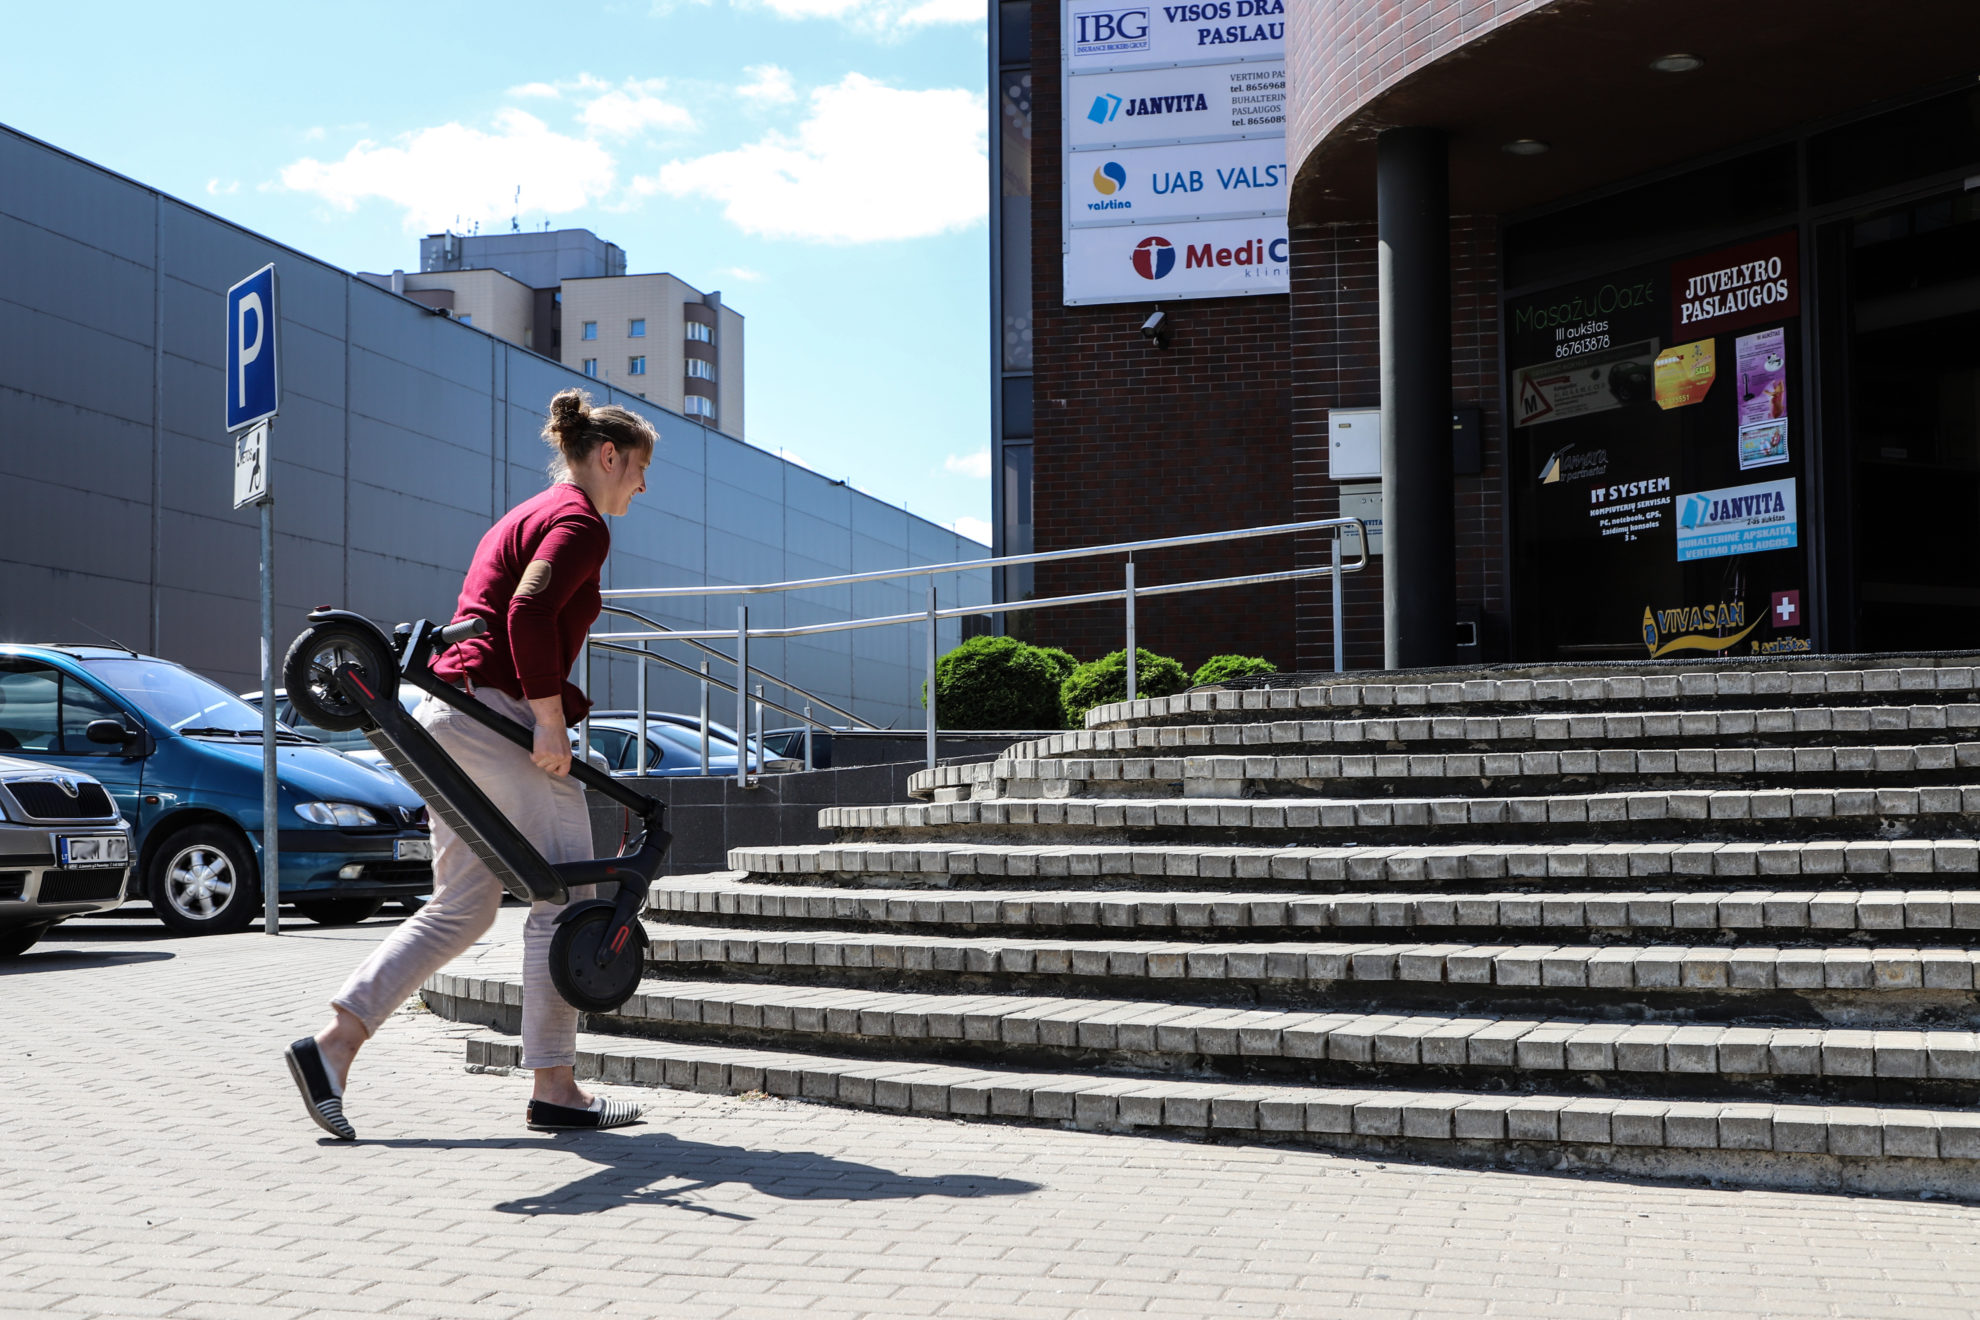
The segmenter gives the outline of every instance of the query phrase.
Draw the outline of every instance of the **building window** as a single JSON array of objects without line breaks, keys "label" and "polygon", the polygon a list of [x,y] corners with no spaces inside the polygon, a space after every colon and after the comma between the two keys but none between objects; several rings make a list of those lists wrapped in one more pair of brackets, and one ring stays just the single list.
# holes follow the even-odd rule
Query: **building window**
[{"label": "building window", "polygon": [[581,338],[588,341],[597,339],[597,323],[593,321],[584,321],[582,325]]},{"label": "building window", "polygon": [[690,321],[685,323],[686,338],[690,341],[707,343],[712,342],[712,328],[702,322]]},{"label": "building window", "polygon": [[713,381],[715,377],[713,363],[700,359],[687,359],[686,364],[686,377]]},{"label": "building window", "polygon": [[635,318],[630,321],[629,328],[629,337],[638,338],[646,336],[646,322],[644,318]]},{"label": "building window", "polygon": [[646,356],[634,356],[629,359],[629,374],[637,376],[646,374]]},{"label": "building window", "polygon": [[590,377],[597,377],[598,373],[597,366],[597,359],[593,358],[587,358],[582,360],[582,370],[584,374]]},{"label": "building window", "polygon": [[695,415],[711,417],[715,414],[713,401],[704,396],[698,395],[687,395],[685,401],[685,412],[690,415]]},{"label": "building window", "polygon": [[473,319],[471,314],[459,314],[456,318],[461,325],[473,326]]}]

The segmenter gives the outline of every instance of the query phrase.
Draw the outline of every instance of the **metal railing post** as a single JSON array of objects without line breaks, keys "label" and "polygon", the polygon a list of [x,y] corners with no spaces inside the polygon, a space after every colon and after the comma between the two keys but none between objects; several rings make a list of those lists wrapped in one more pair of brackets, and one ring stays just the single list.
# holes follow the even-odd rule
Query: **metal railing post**
[{"label": "metal railing post", "polygon": [[710,712],[709,661],[704,659],[700,663],[701,674],[699,712],[700,756],[700,772],[703,777],[710,773]]},{"label": "metal railing post", "polygon": [[579,742],[578,759],[588,764],[590,751],[588,701],[590,693],[590,675],[591,644],[588,635],[582,644],[578,668],[579,681],[578,686],[587,699],[587,713],[579,723]]},{"label": "metal railing post", "polygon": [[804,734],[804,771],[810,771],[814,769],[813,750],[813,725],[811,721],[811,708],[808,704],[803,707],[805,719]]},{"label": "metal railing post", "polygon": [[767,748],[764,741],[764,705],[763,701],[764,689],[763,684],[756,684],[754,689],[756,698],[754,709],[754,740],[761,770],[767,774]]},{"label": "metal railing post", "polygon": [[748,605],[740,604],[738,610],[736,662],[737,666],[735,731],[738,743],[736,775],[738,786],[747,787],[749,758],[747,743],[749,669],[748,650]]},{"label": "metal railing post", "polygon": [[1332,539],[1331,560],[1332,627],[1334,672],[1344,673],[1344,643],[1343,632],[1344,610],[1342,597],[1343,573],[1342,537],[1340,529],[1336,529]]},{"label": "metal railing post", "polygon": [[936,686],[938,651],[938,625],[937,590],[931,581],[927,594],[927,608],[926,721],[926,767],[933,771],[937,758],[937,701]]},{"label": "metal railing post", "polygon": [[[637,776],[644,777],[648,769],[648,714],[647,663],[643,660],[637,664],[637,696],[638,718],[636,734],[637,746],[635,767]],[[646,650],[643,643],[641,649]]]},{"label": "metal railing post", "polygon": [[1124,596],[1126,633],[1125,655],[1126,659],[1126,699],[1131,702],[1137,698],[1137,659],[1135,573],[1134,560],[1130,554],[1125,564],[1125,592]]}]

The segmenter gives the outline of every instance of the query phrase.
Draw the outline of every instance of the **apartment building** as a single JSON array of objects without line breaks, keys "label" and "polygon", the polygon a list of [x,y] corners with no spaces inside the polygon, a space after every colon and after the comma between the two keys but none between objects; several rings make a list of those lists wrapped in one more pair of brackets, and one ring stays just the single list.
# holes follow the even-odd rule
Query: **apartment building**
[{"label": "apartment building", "polygon": [[723,303],[719,293],[703,294],[670,274],[648,274],[568,280],[562,287],[563,339],[561,361],[595,378],[740,437],[743,433],[743,317]]},{"label": "apartment building", "polygon": [[433,234],[422,239],[418,272],[362,273],[361,278],[669,410],[685,415],[738,439],[744,436],[744,317],[724,304],[719,292],[704,293],[669,273],[627,274],[624,250],[584,229],[481,235]]}]

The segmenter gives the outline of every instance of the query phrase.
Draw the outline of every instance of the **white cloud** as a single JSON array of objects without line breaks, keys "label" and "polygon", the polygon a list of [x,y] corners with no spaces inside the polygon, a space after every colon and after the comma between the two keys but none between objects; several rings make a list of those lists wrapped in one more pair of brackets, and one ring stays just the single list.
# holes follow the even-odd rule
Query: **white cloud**
[{"label": "white cloud", "polygon": [[773,64],[747,66],[745,70],[751,80],[737,87],[737,94],[748,100],[764,104],[781,104],[795,101],[798,97],[790,71]]},{"label": "white cloud", "polygon": [[217,178],[210,178],[205,187],[206,192],[213,196],[229,195],[238,193],[240,185],[238,180],[230,181],[224,184]]},{"label": "white cloud", "polygon": [[400,135],[389,145],[363,139],[336,162],[305,157],[280,170],[283,187],[316,195],[344,211],[354,210],[363,200],[378,199],[403,207],[408,232],[432,231],[462,220],[495,223],[512,215],[516,188],[520,185],[532,211],[554,215],[580,210],[612,189],[616,177],[613,157],[594,141],[557,132],[529,113],[511,107],[497,113],[492,133],[453,122]]},{"label": "white cloud", "polygon": [[987,546],[991,544],[992,530],[988,521],[979,518],[964,516],[954,522],[953,529],[963,536]]},{"label": "white cloud", "polygon": [[944,460],[944,468],[947,472],[978,480],[985,480],[990,476],[991,456],[988,447],[968,454],[950,454]]},{"label": "white cloud", "polygon": [[867,32],[886,34],[917,27],[949,23],[982,23],[985,10],[979,0],[734,0],[737,4],[767,9],[785,19],[830,19]]},{"label": "white cloud", "polygon": [[762,272],[747,267],[731,266],[715,272],[742,282],[754,283],[763,281],[766,277]]},{"label": "white cloud", "polygon": [[526,98],[557,99],[562,95],[560,89],[552,83],[537,81],[519,85],[508,89],[504,94],[509,97]]},{"label": "white cloud", "polygon": [[901,90],[858,74],[850,74],[840,82],[811,92],[808,117],[792,133],[772,132],[751,145],[664,165],[656,175],[635,180],[636,192],[708,197],[724,204],[726,217],[741,230],[762,236],[832,243],[854,243],[923,237],[966,228],[983,218],[985,208],[986,118],[982,96],[964,89]]},{"label": "white cloud", "polygon": [[620,86],[593,96],[581,110],[579,118],[589,132],[604,136],[622,138],[635,136],[653,129],[685,130],[693,127],[693,117],[686,107],[658,96],[667,87],[663,79],[638,80],[629,78]]}]

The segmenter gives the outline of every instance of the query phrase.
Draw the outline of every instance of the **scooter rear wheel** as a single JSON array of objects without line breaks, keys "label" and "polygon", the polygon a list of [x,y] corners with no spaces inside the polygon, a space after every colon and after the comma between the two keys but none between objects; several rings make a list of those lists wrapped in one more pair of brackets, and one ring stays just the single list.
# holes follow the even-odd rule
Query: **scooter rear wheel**
[{"label": "scooter rear wheel", "polygon": [[357,668],[383,691],[396,692],[398,681],[396,662],[388,650],[381,650],[376,633],[344,622],[332,622],[314,625],[297,637],[284,658],[283,673],[287,697],[304,720],[328,731],[341,732],[360,728],[365,722],[365,713],[334,678],[336,668],[347,665]]},{"label": "scooter rear wheel", "polygon": [[613,927],[614,903],[596,899],[583,901],[559,921],[549,949],[549,968],[554,986],[568,1003],[586,1012],[603,1013],[616,1011],[633,995],[643,974],[646,934],[637,918],[630,923],[629,935],[621,949],[600,966],[596,956]]}]

